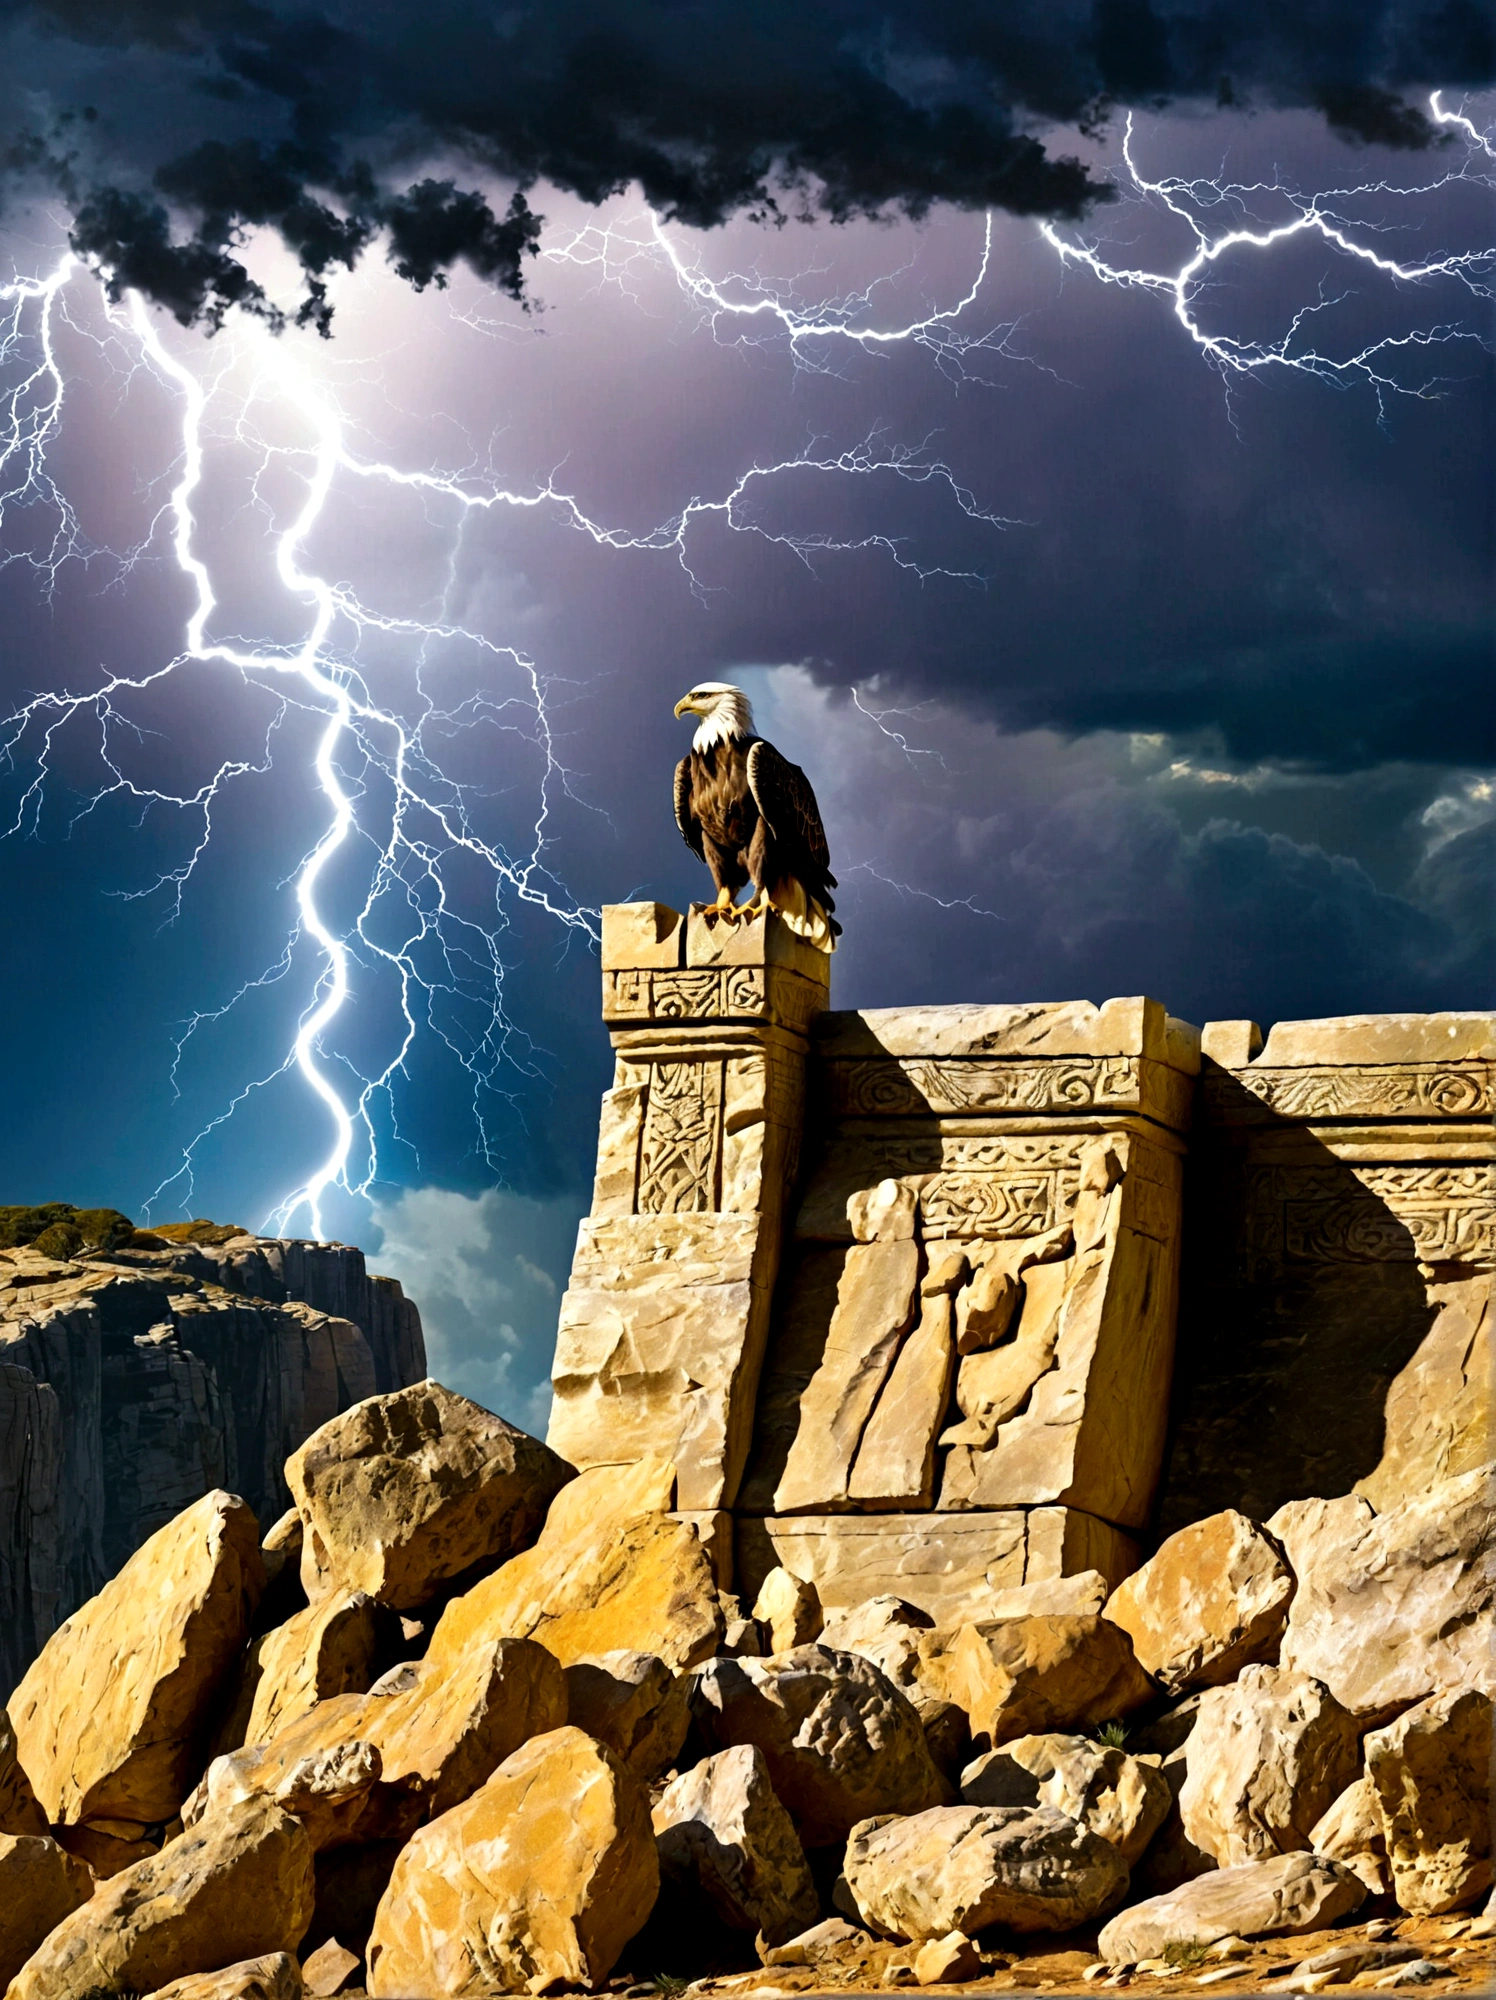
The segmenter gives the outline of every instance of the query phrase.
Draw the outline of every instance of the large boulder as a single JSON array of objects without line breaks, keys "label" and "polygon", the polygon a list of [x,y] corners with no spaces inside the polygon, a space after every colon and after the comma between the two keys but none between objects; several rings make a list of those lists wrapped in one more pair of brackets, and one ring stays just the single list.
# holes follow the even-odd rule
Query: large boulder
[{"label": "large boulder", "polygon": [[615,1751],[634,1776],[647,1785],[673,1764],[686,1738],[690,1722],[688,1681],[653,1655],[622,1649],[577,1661],[564,1670],[569,1710],[565,1719]]},{"label": "large boulder", "polygon": [[1488,1467],[1446,1481],[1380,1516],[1361,1496],[1291,1502],[1266,1523],[1285,1549],[1298,1583],[1280,1653],[1281,1664],[1320,1678],[1345,1707],[1372,1724],[1446,1687],[1473,1686],[1496,1695],[1496,1469]]},{"label": "large boulder", "polygon": [[657,1897],[658,1863],[646,1796],[613,1753],[570,1726],[533,1739],[504,1763],[477,1793],[418,1832],[401,1854],[377,1913],[366,1956],[370,1992],[399,1999],[494,1992],[541,1992],[562,1983],[594,1988],[605,1981],[625,1944],[643,1926]]},{"label": "large boulder", "polygon": [[930,1757],[920,1719],[911,1702],[865,1657],[811,1644],[770,1659],[714,1659],[698,1672],[691,1709],[704,1738],[714,1749],[753,1743],[765,1754],[775,1792],[791,1814],[806,1847],[827,1846],[845,1838],[855,1823],[876,1813],[916,1813],[948,1799],[950,1790]]},{"label": "large boulder", "polygon": [[268,1802],[293,1815],[302,1825],[315,1852],[337,1845],[351,1837],[362,1819],[381,1770],[380,1752],[366,1741],[356,1740],[298,1754],[298,1749],[258,1745],[217,1758],[183,1808],[184,1825],[191,1830],[207,1816],[248,1801]]},{"label": "large boulder", "polygon": [[935,1620],[923,1609],[889,1594],[829,1614],[820,1636],[822,1644],[835,1651],[858,1653],[871,1660],[895,1685],[913,1693],[919,1680],[919,1634],[932,1628]]},{"label": "large boulder", "polygon": [[148,1538],[104,1589],[57,1628],[16,1689],[9,1704],[18,1754],[47,1818],[54,1824],[104,1820],[144,1827],[172,1820],[198,1774],[213,1698],[244,1647],[264,1582],[258,1523],[242,1499],[214,1490]]},{"label": "large boulder", "polygon": [[1231,1509],[1195,1523],[1168,1538],[1145,1564],[1126,1578],[1108,1598],[1104,1615],[1128,1632],[1141,1667],[1171,1696],[1232,1681],[1245,1664],[1275,1658],[1294,1588],[1294,1579],[1275,1544],[1253,1522]]},{"label": "large boulder", "polygon": [[369,1398],[323,1424],[286,1461],[285,1476],[304,1526],[300,1574],[309,1600],[363,1590],[379,1602],[405,1611],[425,1604],[448,1581],[481,1562],[501,1561],[531,1543],[553,1498],[573,1470],[543,1443],[436,1382],[427,1380],[393,1393]]},{"label": "large boulder", "polygon": [[557,1494],[536,1544],[447,1606],[431,1639],[431,1656],[450,1656],[476,1636],[535,1637],[564,1664],[622,1647],[653,1654],[678,1671],[712,1655],[725,1628],[710,1561],[694,1526],[669,1515],[675,1475],[670,1461],[647,1458],[629,1467],[601,1466],[583,1473]]},{"label": "large boulder", "polygon": [[52,1930],[93,1895],[94,1879],[86,1865],[67,1853],[52,1838],[34,1834],[0,1835],[0,1992],[5,1988]]},{"label": "large boulder", "polygon": [[998,1809],[956,1806],[937,1808],[901,1818],[874,1817],[855,1826],[848,1841],[843,1868],[846,1895],[861,1920],[888,1937],[917,1941],[941,1938],[957,1929],[970,1936],[997,1923],[1019,1932],[1063,1931],[1091,1921],[1122,1898],[1128,1882],[1128,1867],[1115,1847],[1054,1808]]},{"label": "large boulder", "polygon": [[48,1821],[37,1800],[29,1779],[19,1760],[14,1732],[6,1709],[0,1708],[0,1834],[45,1834],[48,1829]]},{"label": "large boulder", "polygon": [[1431,1697],[1365,1739],[1367,1773],[1376,1795],[1397,1902],[1412,1915],[1431,1916],[1467,1907],[1485,1895],[1492,1882],[1492,1833],[1490,1787],[1492,1748],[1492,1701],[1479,1690],[1468,1688]]},{"label": "large boulder", "polygon": [[1357,1875],[1335,1860],[1302,1852],[1243,1863],[1208,1873],[1168,1893],[1140,1902],[1113,1918],[1101,1931],[1097,1947],[1102,1958],[1116,1965],[1160,1956],[1168,1945],[1193,1941],[1206,1945],[1230,1936],[1294,1935],[1327,1928],[1359,1908],[1367,1893]]},{"label": "large boulder", "polygon": [[750,1614],[764,1629],[768,1638],[768,1652],[777,1654],[814,1641],[820,1636],[825,1620],[815,1584],[799,1578],[780,1565],[766,1574]]},{"label": "large boulder", "polygon": [[980,1806],[1023,1807],[1046,1806],[1067,1814],[1116,1847],[1130,1867],[1139,1859],[1171,1810],[1174,1795],[1162,1771],[1115,1748],[1075,1735],[1049,1734],[1021,1737],[975,1760],[962,1774],[960,1790],[964,1803]]},{"label": "large boulder", "polygon": [[1259,1664],[1247,1667],[1234,1685],[1205,1692],[1189,1742],[1188,1773],[1179,1798],[1183,1823],[1188,1836],[1223,1867],[1310,1847],[1313,1827],[1360,1770],[1359,1734],[1355,1720],[1320,1681],[1290,1670]]},{"label": "large boulder", "polygon": [[222,1752],[267,1740],[326,1698],[369,1689],[376,1675],[383,1636],[380,1608],[365,1591],[346,1596],[332,1595],[306,1607],[253,1642],[242,1665],[226,1722],[215,1735],[215,1747]]},{"label": "large boulder", "polygon": [[992,1748],[1021,1736],[1074,1729],[1120,1718],[1148,1702],[1155,1691],[1136,1659],[1130,1636],[1112,1621],[1098,1615],[1026,1616],[929,1632],[920,1639],[920,1677],[927,1689],[957,1703],[969,1716],[974,1741],[985,1737]]},{"label": "large boulder", "polygon": [[[266,1744],[252,1745],[214,1762],[201,1789],[203,1807],[225,1799],[267,1795],[297,1812],[293,1799],[305,1795],[308,1829],[319,1851],[348,1837],[377,1838],[407,1833],[418,1823],[444,1812],[472,1794],[506,1758],[532,1737],[560,1728],[567,1718],[567,1689],[561,1667],[545,1648],[525,1639],[478,1640],[450,1663],[429,1659],[413,1664],[399,1692],[342,1696],[318,1704]],[[352,1754],[359,1748],[376,1753],[372,1768]]]},{"label": "large boulder", "polygon": [[295,1952],[313,1911],[314,1876],[311,1846],[299,1821],[269,1803],[252,1800],[211,1816],[152,1856],[118,1873],[52,1932],[11,1984],[6,2000],[83,2000],[93,1993],[150,1993],[174,1980],[276,1951]]},{"label": "large boulder", "polygon": [[704,1896],[721,1922],[733,1929],[760,1934],[767,1945],[777,1945],[813,1926],[820,1914],[819,1899],[799,1835],[773,1789],[766,1759],[756,1745],[742,1744],[709,1757],[668,1784],[652,1813],[663,1883]]},{"label": "large boulder", "polygon": [[292,1955],[277,1952],[242,1961],[218,1971],[190,1976],[174,1981],[151,1996],[148,2000],[301,2000],[305,1990],[301,1969]]},{"label": "large boulder", "polygon": [[1363,1775],[1341,1793],[1310,1832],[1309,1845],[1312,1852],[1334,1858],[1353,1870],[1373,1896],[1385,1895],[1392,1889],[1385,1834],[1372,1779]]}]

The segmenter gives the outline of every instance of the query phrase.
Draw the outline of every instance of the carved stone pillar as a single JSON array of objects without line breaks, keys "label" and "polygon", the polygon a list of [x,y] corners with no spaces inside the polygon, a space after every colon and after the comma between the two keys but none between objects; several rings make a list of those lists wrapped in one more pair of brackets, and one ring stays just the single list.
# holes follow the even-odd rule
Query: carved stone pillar
[{"label": "carved stone pillar", "polygon": [[751,1435],[753,1407],[781,1246],[785,1204],[799,1155],[808,1028],[828,999],[830,963],[773,915],[731,928],[695,906],[687,917],[656,903],[609,906],[603,911],[603,1010],[616,1054],[614,1087],[604,1097],[592,1213],[582,1221],[569,1287],[560,1311],[549,1444],[578,1467],[631,1462],[651,1452],[675,1461],[678,1508],[705,1517],[732,1505]]},{"label": "carved stone pillar", "polygon": [[1363,1491],[1379,1511],[1490,1459],[1495,1450],[1491,1290],[1496,1261],[1496,1015],[1448,1013],[1279,1022],[1266,1041],[1251,1021],[1209,1023],[1203,1033],[1201,1085],[1190,1165],[1190,1212],[1172,1451],[1160,1507],[1164,1532],[1228,1505],[1263,1520],[1289,1499]]}]

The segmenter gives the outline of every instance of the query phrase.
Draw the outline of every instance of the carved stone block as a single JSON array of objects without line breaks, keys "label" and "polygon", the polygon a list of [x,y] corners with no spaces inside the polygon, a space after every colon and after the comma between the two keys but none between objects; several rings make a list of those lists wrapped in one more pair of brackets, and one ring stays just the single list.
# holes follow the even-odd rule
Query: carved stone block
[{"label": "carved stone block", "polygon": [[1176,1386],[1176,1433],[1160,1506],[1166,1530],[1229,1506],[1260,1520],[1302,1494],[1367,1491],[1382,1510],[1477,1462],[1490,1445],[1489,1292],[1496,1261],[1496,1151],[1491,1120],[1496,1059],[1496,1014],[1351,1017],[1279,1024],[1253,1054],[1254,1036],[1209,1024],[1190,1172],[1193,1190]]},{"label": "carved stone block", "polygon": [[1063,1507],[976,1513],[890,1513],[781,1517],[738,1516],[736,1536],[736,1571],[740,1594],[749,1602],[770,1570],[778,1565],[814,1584],[827,1610],[851,1607],[877,1596],[892,1595],[922,1607],[942,1626],[991,1615],[998,1592],[1096,1570],[1114,1585],[1138,1566],[1137,1543],[1107,1523]]}]

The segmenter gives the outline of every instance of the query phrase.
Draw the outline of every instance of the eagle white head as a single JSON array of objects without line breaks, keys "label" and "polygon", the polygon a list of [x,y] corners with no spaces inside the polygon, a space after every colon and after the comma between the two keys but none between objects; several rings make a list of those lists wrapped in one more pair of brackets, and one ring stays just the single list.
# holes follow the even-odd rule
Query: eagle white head
[{"label": "eagle white head", "polygon": [[751,705],[744,691],[730,684],[714,682],[700,682],[676,704],[674,712],[677,718],[691,713],[702,718],[693,736],[692,749],[703,753],[718,743],[735,738],[746,739],[754,734],[754,726]]}]

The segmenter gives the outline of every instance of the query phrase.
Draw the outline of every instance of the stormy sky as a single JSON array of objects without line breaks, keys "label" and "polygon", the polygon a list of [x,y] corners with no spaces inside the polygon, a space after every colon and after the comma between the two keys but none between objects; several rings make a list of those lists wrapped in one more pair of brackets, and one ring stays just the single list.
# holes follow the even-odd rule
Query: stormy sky
[{"label": "stormy sky", "polygon": [[[1477,6],[1044,5],[383,7],[106,5],[0,6],[0,285],[74,260],[39,374],[37,301],[11,296],[0,405],[35,427],[57,380],[66,400],[39,453],[0,426],[0,710],[133,679],[109,698],[10,724],[0,790],[6,943],[2,1198],[108,1204],[260,1222],[328,1150],[327,1112],[285,1060],[323,961],[296,912],[297,873],[328,825],[313,763],[327,714],[286,668],[307,633],[314,576],[338,601],[324,659],[390,721],[340,739],[332,763],[354,825],[319,881],[319,911],[352,946],[349,993],[317,1056],[346,1100],[387,1071],[367,1105],[379,1166],[367,1198],[331,1198],[324,1221],[405,1277],[427,1314],[438,1372],[523,1421],[541,1421],[545,1365],[608,1070],[588,912],[633,895],[683,903],[706,887],[670,816],[676,697],[697,678],[735,679],[818,789],[841,882],[838,1005],[1154,994],[1192,1020],[1492,1005],[1492,566],[1490,154],[1429,114],[1431,89],[1485,131],[1496,116],[1489,17]],[[1223,371],[1156,285],[1106,285],[1044,233],[1132,271],[1176,272],[1204,234],[1282,226],[1317,189],[1341,229],[1405,267],[1465,257],[1449,274],[1405,284],[1312,233],[1215,258],[1188,300],[1197,331],[1326,363]],[[261,666],[178,658],[195,590],[171,546],[189,382],[202,402],[192,547],[217,600],[205,629]],[[284,539],[334,432],[341,455],[287,580]],[[859,334],[927,326],[897,342],[785,332],[786,312]],[[408,804],[391,782],[404,730]]]}]

